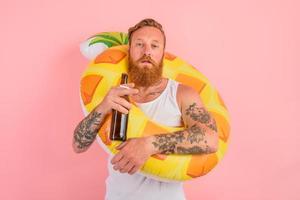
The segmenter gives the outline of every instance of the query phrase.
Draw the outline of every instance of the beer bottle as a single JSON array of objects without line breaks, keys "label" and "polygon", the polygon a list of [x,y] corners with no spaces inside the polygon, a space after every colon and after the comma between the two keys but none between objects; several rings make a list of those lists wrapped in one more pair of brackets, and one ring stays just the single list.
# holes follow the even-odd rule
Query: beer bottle
[{"label": "beer bottle", "polygon": [[[113,140],[126,141],[127,136],[126,134],[127,132],[128,116],[129,118],[128,114],[125,114],[113,109],[112,112],[112,116],[110,132],[110,140]],[[121,79],[121,83],[119,84],[127,84],[128,82],[128,75],[123,73]],[[129,101],[129,99],[128,95],[123,96],[127,101]]]}]

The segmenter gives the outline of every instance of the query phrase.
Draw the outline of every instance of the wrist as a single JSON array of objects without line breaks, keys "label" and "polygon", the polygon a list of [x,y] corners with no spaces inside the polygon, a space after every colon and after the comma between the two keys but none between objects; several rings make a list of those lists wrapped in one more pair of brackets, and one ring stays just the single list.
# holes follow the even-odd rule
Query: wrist
[{"label": "wrist", "polygon": [[102,104],[100,104],[96,107],[94,111],[98,113],[102,113],[103,116],[109,113],[110,110],[106,108],[108,107],[106,106],[101,103]]},{"label": "wrist", "polygon": [[158,150],[159,149],[155,147],[153,143],[154,143],[155,139],[155,136],[153,135],[151,136],[149,136],[145,137],[146,143],[148,147],[149,151],[151,154],[152,155],[160,153]]}]

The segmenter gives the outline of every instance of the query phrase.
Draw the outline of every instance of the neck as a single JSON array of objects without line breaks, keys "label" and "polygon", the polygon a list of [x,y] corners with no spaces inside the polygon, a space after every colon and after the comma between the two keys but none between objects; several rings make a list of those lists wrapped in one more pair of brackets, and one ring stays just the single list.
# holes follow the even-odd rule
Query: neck
[{"label": "neck", "polygon": [[139,91],[144,93],[145,92],[149,91],[154,90],[157,88],[158,88],[162,85],[163,81],[164,78],[161,77],[158,81],[151,85],[147,87],[140,86],[136,85],[136,87]]},{"label": "neck", "polygon": [[142,103],[150,101],[158,97],[165,89],[167,85],[168,81],[168,79],[166,78],[162,78],[154,84],[148,87],[135,87],[140,90],[139,91],[138,93],[131,96],[130,97],[133,102]]}]

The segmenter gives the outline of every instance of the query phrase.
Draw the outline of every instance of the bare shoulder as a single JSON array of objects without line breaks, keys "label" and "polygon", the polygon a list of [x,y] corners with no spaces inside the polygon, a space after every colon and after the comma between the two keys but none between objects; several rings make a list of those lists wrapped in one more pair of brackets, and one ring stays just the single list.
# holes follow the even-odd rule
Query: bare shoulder
[{"label": "bare shoulder", "polygon": [[182,111],[182,108],[188,105],[193,103],[197,103],[200,106],[202,106],[202,103],[200,97],[198,93],[195,89],[190,86],[185,85],[180,83],[178,86],[177,93],[177,101]]},{"label": "bare shoulder", "polygon": [[197,91],[193,88],[190,86],[179,83],[178,87],[178,91],[179,95],[186,95],[184,94],[191,95],[196,94],[197,96]]}]

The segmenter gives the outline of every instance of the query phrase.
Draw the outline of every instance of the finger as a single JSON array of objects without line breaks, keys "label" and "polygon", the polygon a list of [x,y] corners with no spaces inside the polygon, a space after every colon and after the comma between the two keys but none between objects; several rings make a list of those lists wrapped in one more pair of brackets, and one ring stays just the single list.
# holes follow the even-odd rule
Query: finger
[{"label": "finger", "polygon": [[128,141],[124,141],[126,142],[123,142],[116,147],[117,150],[121,150],[124,146],[127,146],[125,145],[129,142]]},{"label": "finger", "polygon": [[112,164],[114,164],[118,162],[122,159],[123,156],[120,152],[118,153],[112,158],[111,163]]},{"label": "finger", "polygon": [[137,166],[133,166],[128,172],[128,174],[132,175],[132,174],[136,173],[139,169],[139,167]]},{"label": "finger", "polygon": [[119,104],[112,102],[112,109],[116,110],[122,113],[127,114],[130,112],[125,108]]},{"label": "finger", "polygon": [[120,96],[131,95],[136,94],[140,91],[138,89],[132,88],[118,87],[117,89],[116,87],[117,93],[117,95]]},{"label": "finger", "polygon": [[135,85],[132,81],[131,83],[123,84],[120,85],[121,87],[134,88]]},{"label": "finger", "polygon": [[131,108],[131,103],[130,103],[125,99],[121,97],[116,97],[111,100],[115,103],[118,104],[119,104],[124,107],[128,110]]},{"label": "finger", "polygon": [[121,174],[122,173],[126,173],[130,171],[134,166],[135,165],[131,162],[129,162],[123,167],[125,168],[120,169]]},{"label": "finger", "polygon": [[113,168],[115,170],[120,170],[123,169],[128,163],[129,161],[130,160],[125,157],[123,157],[120,161],[115,164]]}]

